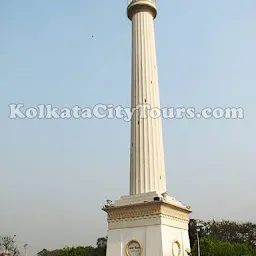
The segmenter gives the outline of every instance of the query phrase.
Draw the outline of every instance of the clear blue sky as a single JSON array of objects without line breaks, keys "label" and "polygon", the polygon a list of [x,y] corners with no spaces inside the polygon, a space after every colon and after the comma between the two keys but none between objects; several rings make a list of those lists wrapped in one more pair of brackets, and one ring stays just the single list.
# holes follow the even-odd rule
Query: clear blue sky
[{"label": "clear blue sky", "polygon": [[[28,242],[30,256],[44,248],[51,249],[60,248],[66,245],[94,245],[97,237],[107,235],[106,215],[101,209],[106,199],[116,199],[129,193],[129,123],[119,120],[8,120],[8,104],[21,102],[29,106],[40,104],[52,104],[58,107],[79,105],[85,107],[103,103],[130,106],[131,24],[126,15],[126,0],[96,1],[75,0],[36,1],[32,0],[13,1],[1,0],[0,5],[0,117],[1,123],[0,144],[0,173],[0,234],[16,234],[20,246]],[[161,101],[162,106],[183,106],[200,108],[236,106],[245,108],[245,120],[163,120],[166,167],[169,193],[186,204],[193,206],[192,216],[207,220],[214,218],[256,222],[255,182],[256,178],[255,166],[256,122],[255,116],[256,72],[256,4],[256,0],[176,1],[158,0],[159,15],[155,22]]]}]

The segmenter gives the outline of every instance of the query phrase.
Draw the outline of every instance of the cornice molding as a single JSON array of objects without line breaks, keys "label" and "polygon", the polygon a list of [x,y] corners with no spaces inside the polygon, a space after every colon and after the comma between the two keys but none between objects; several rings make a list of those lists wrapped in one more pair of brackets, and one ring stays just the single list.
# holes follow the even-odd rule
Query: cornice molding
[{"label": "cornice molding", "polygon": [[144,203],[140,204],[123,206],[119,207],[106,207],[102,209],[107,212],[108,216],[108,221],[115,221],[134,218],[147,218],[151,216],[152,217],[156,216],[169,219],[174,219],[186,222],[189,220],[189,215],[190,211],[173,205],[162,202],[152,202],[148,203]]}]

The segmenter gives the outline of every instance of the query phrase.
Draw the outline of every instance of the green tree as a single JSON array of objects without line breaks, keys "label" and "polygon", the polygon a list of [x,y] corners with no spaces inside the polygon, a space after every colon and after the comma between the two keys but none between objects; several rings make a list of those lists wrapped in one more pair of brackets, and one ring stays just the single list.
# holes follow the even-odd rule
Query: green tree
[{"label": "green tree", "polygon": [[77,247],[66,247],[62,249],[58,250],[57,255],[58,256],[95,256],[98,254],[95,254],[97,249],[91,246],[82,247],[84,246],[79,246]]},{"label": "green tree", "polygon": [[197,231],[198,229],[198,233],[199,237],[204,237],[209,235],[210,226],[209,223],[201,220],[190,219],[189,224],[189,231],[190,245],[192,248],[197,241]]},{"label": "green tree", "polygon": [[58,250],[49,251],[45,249],[44,249],[36,254],[38,255],[36,256],[57,256],[58,254]]},{"label": "green tree", "polygon": [[106,248],[107,246],[107,239],[109,238],[105,237],[101,237],[97,239],[97,248]]},{"label": "green tree", "polygon": [[[244,244],[238,243],[234,243],[216,240],[216,239],[208,237],[205,237],[200,240],[200,252],[201,256],[256,256],[256,248],[253,246],[248,244],[242,243]],[[191,256],[197,256],[198,254],[197,248],[197,244],[194,244],[194,245],[191,251]]]},{"label": "green tree", "polygon": [[214,221],[208,222],[210,226],[209,234],[208,235],[216,239],[221,241],[225,241],[233,243],[247,243],[253,246],[256,246],[256,224],[252,224],[251,222],[241,223],[230,221],[223,220],[218,222]]},{"label": "green tree", "polygon": [[231,221],[221,220],[223,221],[215,221],[215,220],[204,222],[206,221],[198,221],[191,219],[189,223],[189,235],[190,239],[191,247],[193,247],[197,240],[196,231],[199,225],[199,230],[198,234],[200,238],[211,237],[215,239],[220,241],[224,241],[232,243],[244,243],[249,244],[256,247],[256,224],[249,222],[243,223],[239,223]]}]

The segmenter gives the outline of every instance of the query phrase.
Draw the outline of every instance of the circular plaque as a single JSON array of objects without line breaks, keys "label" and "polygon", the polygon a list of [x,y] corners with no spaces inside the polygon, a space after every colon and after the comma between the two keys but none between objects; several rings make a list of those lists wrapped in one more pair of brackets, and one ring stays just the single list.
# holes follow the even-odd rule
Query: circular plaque
[{"label": "circular plaque", "polygon": [[173,241],[172,246],[172,255],[175,256],[180,256],[181,254],[181,247],[179,241],[175,240],[177,241]]},{"label": "circular plaque", "polygon": [[126,247],[126,252],[128,256],[141,256],[142,252],[142,247],[138,241],[134,240],[133,240],[129,242]]}]

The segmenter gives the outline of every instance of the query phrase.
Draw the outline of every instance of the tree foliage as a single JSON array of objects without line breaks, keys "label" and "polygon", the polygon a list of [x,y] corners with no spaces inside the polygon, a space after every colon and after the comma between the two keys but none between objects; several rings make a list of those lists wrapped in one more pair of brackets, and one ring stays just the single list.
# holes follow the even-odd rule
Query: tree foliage
[{"label": "tree foliage", "polygon": [[[239,223],[225,220],[221,221],[199,221],[191,219],[189,223],[189,233],[191,248],[191,252],[187,254],[193,256],[197,256],[197,232],[200,239],[200,248],[201,256],[256,256],[256,225],[249,222],[245,223]],[[88,246],[68,247],[58,250],[52,251],[48,251],[45,249],[38,253],[38,256],[106,256],[107,241],[107,237],[101,237],[97,239],[96,247]]]},{"label": "tree foliage", "polygon": [[58,251],[60,250],[49,251],[46,249],[44,249],[36,254],[39,256],[57,256],[58,255]]},{"label": "tree foliage", "polygon": [[191,218],[189,225],[189,233],[191,246],[192,248],[197,240],[196,235],[196,227],[199,227],[199,231],[198,233],[200,238],[210,237],[216,240],[225,242],[234,243],[238,243],[242,244],[243,243],[248,244],[252,246],[256,246],[256,224],[249,222],[243,223],[239,223],[231,221],[224,220],[220,221],[213,221],[215,220],[204,222],[206,221],[197,221]]},{"label": "tree foliage", "polygon": [[[203,256],[256,256],[256,248],[253,246],[248,244],[242,243],[234,243],[216,240],[217,239],[205,237],[200,240],[200,255]],[[198,249],[197,244],[194,244],[191,251],[190,255],[193,256],[197,256],[198,254]]]},{"label": "tree foliage", "polygon": [[37,254],[39,256],[104,256],[106,255],[107,237],[101,237],[97,239],[97,245],[96,247],[88,246],[69,247],[65,247],[62,249],[57,250],[53,251],[49,251],[45,249],[44,249]]},{"label": "tree foliage", "polygon": [[16,244],[15,237],[7,236],[0,236],[0,250],[3,251],[7,250],[9,251],[11,256],[19,256],[20,254],[20,253]]}]

